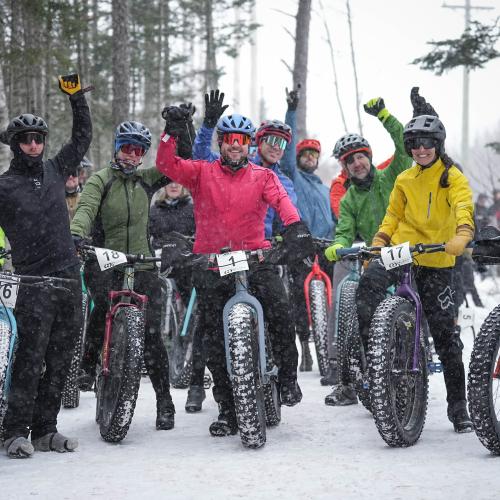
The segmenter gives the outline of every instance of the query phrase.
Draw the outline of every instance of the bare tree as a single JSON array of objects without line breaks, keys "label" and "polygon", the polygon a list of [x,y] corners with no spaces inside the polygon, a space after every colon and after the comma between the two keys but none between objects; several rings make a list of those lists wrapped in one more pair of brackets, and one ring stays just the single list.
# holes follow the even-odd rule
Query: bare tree
[{"label": "bare tree", "polygon": [[356,110],[358,119],[358,123],[359,133],[363,135],[362,123],[361,119],[360,108],[360,100],[358,83],[357,70],[356,64],[354,47],[353,40],[353,35],[351,15],[350,8],[350,1],[346,0],[347,15],[349,28],[349,32],[351,51],[351,55],[354,75],[356,98]]},{"label": "bare tree", "polygon": [[[0,130],[5,130],[8,123],[9,116],[8,115],[6,96],[5,94],[4,87],[3,71],[0,68]],[[1,143],[0,144],[0,173],[6,170],[9,166],[9,162],[10,156],[9,147]]]}]

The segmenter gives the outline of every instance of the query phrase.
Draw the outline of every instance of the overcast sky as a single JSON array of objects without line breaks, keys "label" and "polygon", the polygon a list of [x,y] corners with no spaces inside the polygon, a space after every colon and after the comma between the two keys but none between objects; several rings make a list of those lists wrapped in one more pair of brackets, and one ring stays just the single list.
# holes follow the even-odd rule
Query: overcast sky
[{"label": "overcast sky", "polygon": [[[410,118],[412,111],[409,96],[411,86],[419,86],[421,93],[434,105],[447,129],[447,148],[459,162],[461,138],[462,70],[456,69],[440,77],[410,64],[412,60],[427,53],[430,49],[426,41],[459,38],[464,28],[464,10],[443,9],[441,0],[350,0],[359,86],[362,102],[377,96],[384,97],[387,108],[405,124]],[[294,43],[282,27],[295,31],[295,20],[274,10],[281,10],[295,14],[297,2],[293,0],[257,0],[257,18],[262,27],[257,32],[259,63],[257,79],[264,92],[269,118],[282,118],[285,112],[284,87],[291,85],[291,75],[280,60],[285,59],[293,66]],[[308,128],[310,135],[321,140],[324,152],[330,155],[335,142],[344,132],[335,96],[330,55],[325,36],[318,0],[313,0],[313,13],[310,34],[308,92]],[[471,73],[470,84],[470,143],[488,131],[500,130],[500,58],[487,64],[485,68]],[[335,56],[340,93],[349,129],[357,132],[354,84],[345,4],[345,0],[322,0],[335,47]],[[373,147],[375,164],[382,161],[393,152],[391,141],[378,120],[362,112],[363,133]],[[253,77],[249,71],[250,62],[249,49],[241,49],[241,113],[250,115],[248,80]],[[500,13],[500,0],[472,0],[472,5],[493,6],[494,10],[472,10],[472,18],[490,24]],[[233,88],[232,65],[229,61],[221,85],[230,98]],[[450,4],[463,4],[465,0],[450,0]]]}]

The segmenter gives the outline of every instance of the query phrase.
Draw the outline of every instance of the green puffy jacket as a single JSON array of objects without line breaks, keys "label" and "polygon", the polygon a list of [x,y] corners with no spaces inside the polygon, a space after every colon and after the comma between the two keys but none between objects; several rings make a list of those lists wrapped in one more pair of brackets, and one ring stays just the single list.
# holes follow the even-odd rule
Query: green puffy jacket
[{"label": "green puffy jacket", "polygon": [[384,217],[390,196],[397,176],[403,171],[411,167],[413,162],[404,149],[403,134],[404,126],[391,114],[383,125],[390,134],[395,146],[394,158],[388,167],[383,170],[374,169],[374,179],[369,189],[363,189],[351,184],[345,195],[340,202],[340,210],[339,219],[336,230],[334,243],[339,243],[346,247],[350,247],[358,234],[369,246]]},{"label": "green puffy jacket", "polygon": [[117,170],[107,167],[92,175],[85,185],[74,217],[71,223],[71,233],[84,237],[92,236],[95,222],[102,224],[103,241],[95,243],[106,248],[132,254],[153,255],[150,244],[148,227],[150,204],[152,197],[156,191],[168,183],[169,179],[161,174],[156,168],[142,169],[137,171],[134,175],[128,176]]}]

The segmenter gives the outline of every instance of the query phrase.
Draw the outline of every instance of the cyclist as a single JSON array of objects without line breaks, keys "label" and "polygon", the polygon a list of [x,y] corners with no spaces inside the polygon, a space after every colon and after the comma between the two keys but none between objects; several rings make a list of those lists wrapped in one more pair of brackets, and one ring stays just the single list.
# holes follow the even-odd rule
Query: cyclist
[{"label": "cyclist", "polygon": [[[73,117],[71,140],[51,159],[43,161],[48,126],[41,117],[30,114],[22,114],[12,119],[2,137],[14,154],[9,169],[0,176],[0,223],[12,247],[12,261],[17,273],[27,275],[43,275],[74,279],[74,285],[65,285],[66,291],[55,289],[48,291],[35,287],[20,287],[15,310],[18,333],[18,344],[12,374],[7,411],[3,422],[4,444],[8,456],[15,458],[27,458],[35,451],[73,451],[78,445],[78,440],[64,436],[57,431],[57,418],[61,403],[61,396],[81,322],[81,295],[79,265],[69,228],[64,189],[66,179],[70,173],[74,173],[90,144],[92,136],[91,118],[78,74],[59,78],[60,89],[69,96]],[[31,431],[31,442],[27,440]]]},{"label": "cyclist", "polygon": [[[94,245],[126,253],[152,255],[149,239],[148,225],[150,202],[154,193],[170,181],[153,168],[137,170],[151,144],[151,132],[141,122],[126,121],[118,125],[114,139],[114,155],[110,165],[91,176],[84,187],[71,227],[77,248],[83,238],[92,236]],[[175,407],[170,396],[167,352],[161,337],[161,286],[154,264],[144,264],[135,274],[135,290],[149,298],[146,316],[144,362],[156,394],[157,408],[156,429],[167,430],[174,428]],[[97,264],[86,262],[84,276],[94,305],[86,333],[84,354],[81,367],[80,386],[83,390],[90,390],[95,379],[96,367],[103,340],[109,290],[122,289],[123,273],[113,269],[103,272],[99,271]]]},{"label": "cyclist", "polygon": [[[415,280],[437,353],[442,363],[447,394],[448,417],[457,433],[472,431],[472,425],[466,409],[465,376],[462,354],[463,345],[460,339],[460,330],[455,328],[454,288],[452,276],[456,256],[462,255],[467,245],[473,239],[474,229],[472,193],[468,181],[445,152],[444,142],[446,136],[445,127],[436,115],[423,115],[413,118],[404,128],[404,142],[407,152],[412,155],[415,165],[397,178],[384,219],[372,241],[373,246],[394,245],[409,241],[411,245],[446,241],[445,253],[421,254],[414,266]],[[378,304],[384,297],[388,286],[394,283],[397,277],[397,271],[387,271],[376,258],[368,266],[360,281],[356,298],[360,330],[363,340],[366,346],[371,318]]]},{"label": "cyclist", "polygon": [[[372,150],[367,140],[358,134],[352,133],[344,135],[336,143],[333,154],[338,160],[349,176],[350,186],[340,203],[340,215],[336,230],[334,243],[325,252],[326,257],[332,261],[338,261],[337,250],[344,247],[350,247],[358,235],[364,241],[371,241],[383,219],[391,191],[398,174],[410,167],[412,163],[405,150],[403,140],[403,125],[386,109],[383,98],[374,98],[364,105],[364,109],[368,114],[378,117],[385,129],[389,132],[394,143],[395,149],[393,160],[385,170],[377,170],[372,163]],[[325,405],[348,405],[357,403],[357,398],[353,387],[349,380],[341,380],[333,389],[332,393],[325,398]],[[333,288],[339,284],[334,272]]]},{"label": "cyclist", "polygon": [[[152,244],[154,249],[160,249],[166,242],[169,234],[173,231],[192,238],[195,233],[195,226],[192,199],[188,190],[178,183],[170,182],[162,191],[151,209],[150,225],[150,233],[152,237]],[[202,350],[202,338],[200,334],[194,333],[192,357],[193,361],[193,372],[185,406],[185,410],[190,413],[201,411],[203,402],[205,398],[204,382],[205,362]],[[192,288],[192,280],[191,271],[187,269],[175,268],[169,276],[174,279],[184,304],[189,304]]]},{"label": "cyclist", "polygon": [[[190,189],[193,197],[196,228],[194,253],[218,253],[227,246],[233,250],[252,250],[271,246],[264,238],[264,218],[268,205],[273,206],[285,224],[284,241],[299,259],[310,253],[311,245],[310,235],[274,172],[270,169],[260,167],[248,162],[248,148],[254,128],[250,120],[240,115],[230,115],[225,122],[233,126],[218,134],[221,157],[214,162],[183,160],[175,155],[176,138],[170,135],[175,129],[168,119],[157,153],[157,167],[161,172]],[[210,433],[215,436],[229,435],[238,432],[231,386],[227,372],[222,323],[222,310],[225,303],[234,292],[234,282],[220,277],[216,272],[208,271],[194,276],[200,310],[200,330],[204,332],[207,348],[207,363],[214,380],[213,395],[219,406],[219,418],[210,425]],[[301,401],[302,395],[297,380],[297,352],[294,341],[294,333],[288,321],[288,307],[284,286],[277,273],[264,265],[249,273],[249,285],[262,305],[267,319],[275,357],[279,368],[279,383],[282,403],[291,407]]]}]

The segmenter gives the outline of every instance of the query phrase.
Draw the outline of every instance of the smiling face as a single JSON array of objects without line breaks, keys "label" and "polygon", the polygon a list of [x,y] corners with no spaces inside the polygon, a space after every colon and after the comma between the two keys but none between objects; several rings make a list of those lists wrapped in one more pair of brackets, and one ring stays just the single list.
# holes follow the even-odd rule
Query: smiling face
[{"label": "smiling face", "polygon": [[227,160],[237,163],[247,157],[248,157],[248,145],[243,145],[236,141],[234,141],[232,145],[225,142],[220,143],[220,148],[221,156]]},{"label": "smiling face", "polygon": [[365,178],[369,174],[371,167],[371,161],[365,154],[360,152],[356,152],[346,157],[345,161],[342,161],[342,165],[347,169],[349,176],[361,180]]},{"label": "smiling face", "polygon": [[282,159],[284,152],[281,148],[279,144],[272,145],[262,139],[259,146],[259,152],[265,166],[273,165]]},{"label": "smiling face", "polygon": [[129,164],[134,166],[138,166],[142,159],[143,154],[137,154],[138,151],[135,149],[131,149],[131,151],[127,153],[122,149],[128,149],[121,147],[116,154],[116,159],[121,160]]},{"label": "smiling face", "polygon": [[436,157],[436,147],[429,148],[425,148],[422,144],[418,149],[411,149],[412,156],[414,161],[420,165],[424,167],[430,165],[435,161]]}]

